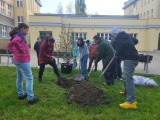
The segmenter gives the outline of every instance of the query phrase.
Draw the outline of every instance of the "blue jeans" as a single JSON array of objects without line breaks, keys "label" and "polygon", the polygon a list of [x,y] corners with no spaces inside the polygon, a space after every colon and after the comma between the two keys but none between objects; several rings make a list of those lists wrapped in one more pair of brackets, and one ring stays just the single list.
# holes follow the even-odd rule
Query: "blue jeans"
[{"label": "blue jeans", "polygon": [[14,60],[14,63],[16,67],[17,72],[17,76],[16,87],[18,92],[18,96],[22,96],[24,95],[23,84],[23,80],[26,80],[26,88],[27,98],[28,100],[32,100],[34,98],[33,87],[33,78],[31,69],[30,64],[31,63],[25,63],[15,62]]},{"label": "blue jeans", "polygon": [[135,100],[136,99],[135,94],[135,86],[133,78],[133,73],[134,75],[135,68],[138,64],[138,61],[132,60],[124,60],[124,79],[126,82],[126,86],[125,84],[127,95],[127,99],[125,100],[129,103],[133,103]]},{"label": "blue jeans", "polygon": [[88,54],[84,56],[80,59],[81,64],[81,68],[82,76],[83,77],[85,78],[87,73],[87,66]]}]

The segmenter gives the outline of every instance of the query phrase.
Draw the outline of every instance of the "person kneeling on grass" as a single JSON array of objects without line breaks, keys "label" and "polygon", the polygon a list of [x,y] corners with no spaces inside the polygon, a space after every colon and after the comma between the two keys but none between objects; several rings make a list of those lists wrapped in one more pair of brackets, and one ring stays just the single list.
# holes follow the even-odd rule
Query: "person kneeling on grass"
[{"label": "person kneeling on grass", "polygon": [[43,43],[42,43],[40,47],[39,58],[40,70],[39,68],[38,82],[41,83],[42,81],[42,77],[45,67],[46,64],[48,64],[53,67],[54,72],[58,78],[58,79],[60,82],[62,78],[61,77],[59,73],[58,68],[56,64],[55,57],[53,55],[54,47],[55,39],[51,37],[47,37]]},{"label": "person kneeling on grass", "polygon": [[[34,97],[33,88],[33,78],[31,69],[30,64],[30,55],[28,45],[26,40],[25,37],[28,33],[29,27],[27,24],[23,23],[22,23],[17,27],[15,27],[12,31],[11,29],[10,34],[9,32],[11,38],[9,43],[8,44],[8,49],[12,54],[13,52],[14,63],[16,67],[17,75],[16,87],[18,92],[18,99],[21,100],[25,99],[26,97],[28,100],[28,104],[31,105],[36,103],[40,100],[39,99]],[[26,81],[26,92],[27,94],[24,93],[23,86],[23,77]]]}]

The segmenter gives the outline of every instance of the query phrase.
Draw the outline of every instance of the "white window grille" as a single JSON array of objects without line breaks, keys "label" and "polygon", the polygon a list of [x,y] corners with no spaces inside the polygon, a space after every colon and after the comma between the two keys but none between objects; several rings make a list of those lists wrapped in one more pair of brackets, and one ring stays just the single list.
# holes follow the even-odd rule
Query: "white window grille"
[{"label": "white window grille", "polygon": [[5,2],[1,0],[0,1],[0,11],[1,13],[5,13]]},{"label": "white window grille", "polygon": [[78,33],[72,33],[72,36],[74,40],[78,40],[79,37],[80,39],[80,37],[84,39],[85,41],[87,37],[87,33],[82,33],[84,32],[80,33],[82,32]]},{"label": "white window grille", "polygon": [[135,38],[137,38],[137,35],[139,34],[135,33],[130,33],[129,35]]},{"label": "white window grille", "polygon": [[7,37],[7,26],[2,25],[2,30],[1,31],[2,33],[2,37]]},{"label": "white window grille", "polygon": [[12,6],[8,5],[8,15],[11,16],[12,16]]},{"label": "white window grille", "polygon": [[110,40],[111,40],[110,34],[108,33],[97,33],[97,35],[103,39]]},{"label": "white window grille", "polygon": [[23,7],[23,0],[16,0],[17,4],[17,7]]},{"label": "white window grille", "polygon": [[23,17],[24,16],[18,16],[18,24],[23,23],[24,22]]}]

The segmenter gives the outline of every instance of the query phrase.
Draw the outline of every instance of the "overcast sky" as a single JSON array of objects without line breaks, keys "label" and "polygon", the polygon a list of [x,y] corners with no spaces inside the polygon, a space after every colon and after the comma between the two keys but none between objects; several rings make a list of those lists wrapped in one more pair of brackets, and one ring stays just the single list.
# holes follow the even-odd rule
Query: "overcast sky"
[{"label": "overcast sky", "polygon": [[[87,8],[86,12],[89,14],[93,14],[97,12],[100,15],[123,15],[124,13],[122,8],[124,3],[125,2],[129,0],[85,0],[85,1]],[[60,2],[63,6],[65,12],[65,9],[68,4],[68,3],[72,1],[74,6],[74,1],[76,0],[41,0],[42,5],[41,10],[42,13],[56,13],[57,7],[57,6]]]}]

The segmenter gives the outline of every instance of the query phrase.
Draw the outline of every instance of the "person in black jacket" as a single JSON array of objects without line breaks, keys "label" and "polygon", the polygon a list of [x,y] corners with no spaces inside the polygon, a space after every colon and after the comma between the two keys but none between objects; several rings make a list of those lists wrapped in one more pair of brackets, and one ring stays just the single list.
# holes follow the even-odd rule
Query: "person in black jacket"
[{"label": "person in black jacket", "polygon": [[112,39],[116,40],[114,42],[114,46],[116,50],[116,55],[120,57],[121,57],[124,62],[123,73],[124,74],[123,78],[126,82],[126,89],[127,95],[126,102],[123,103],[119,105],[121,108],[128,109],[136,109],[137,107],[137,102],[134,100],[136,99],[135,94],[135,87],[134,83],[133,76],[135,69],[135,68],[138,64],[139,57],[138,54],[137,50],[136,50],[134,41],[132,40],[131,39],[130,35],[123,31],[122,31],[116,27],[112,29],[110,33],[112,38]]},{"label": "person in black jacket", "polygon": [[34,45],[34,50],[35,50],[37,55],[38,65],[39,67],[39,57],[38,59],[40,49],[41,39],[42,38],[38,37],[37,40]]},{"label": "person in black jacket", "polygon": [[[114,77],[115,79],[119,79],[122,80],[123,78],[122,77],[122,73],[121,62],[122,60],[120,56],[117,56],[116,63],[114,70]],[[132,42],[133,40],[134,45],[137,45],[138,43],[138,39],[135,38],[128,34],[130,38],[129,38]],[[111,40],[111,44],[116,51],[116,43],[114,39],[112,41],[112,37]],[[126,90],[124,90],[123,94],[126,94]]]}]

